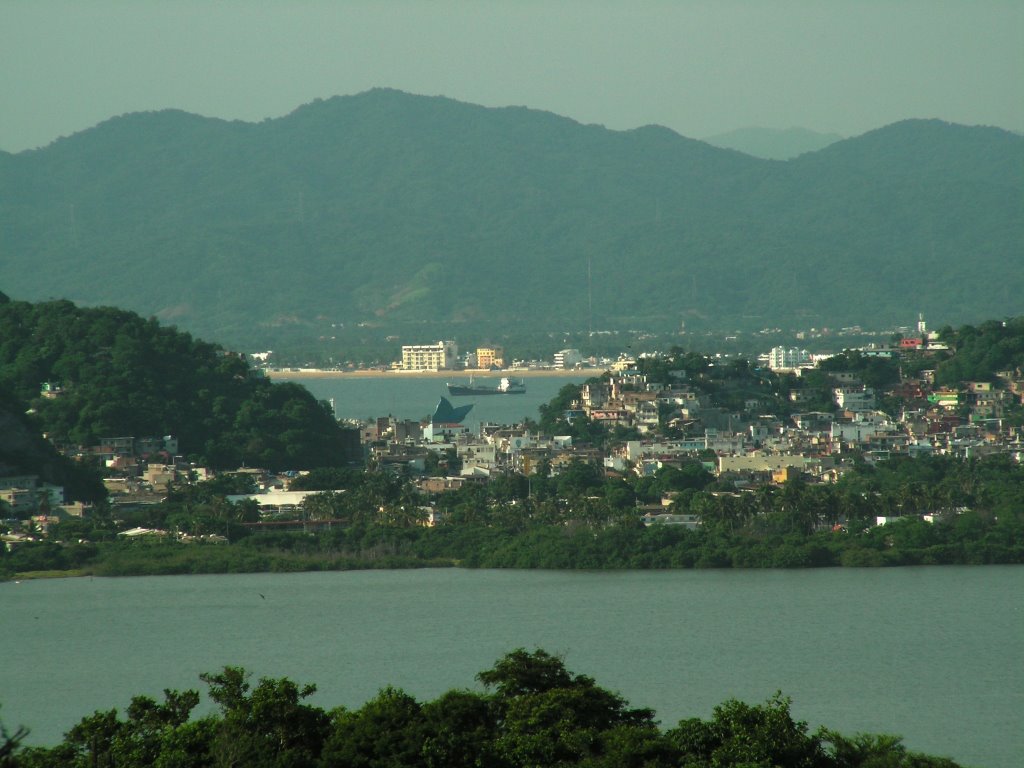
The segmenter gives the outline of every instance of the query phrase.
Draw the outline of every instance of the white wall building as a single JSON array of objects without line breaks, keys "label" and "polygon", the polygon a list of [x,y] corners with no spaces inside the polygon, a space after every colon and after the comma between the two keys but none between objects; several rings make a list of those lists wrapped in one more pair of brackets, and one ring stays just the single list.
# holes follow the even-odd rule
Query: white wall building
[{"label": "white wall building", "polygon": [[433,344],[417,345],[402,345],[402,369],[407,371],[438,370],[450,370],[454,368],[458,352],[457,346],[454,341],[439,341]]},{"label": "white wall building", "polygon": [[795,348],[787,348],[779,346],[772,348],[769,354],[769,367],[773,370],[784,370],[797,368],[801,365],[810,361],[811,357],[807,350]]},{"label": "white wall building", "polygon": [[873,389],[861,386],[841,387],[833,389],[834,400],[841,409],[855,412],[875,410],[875,395]]},{"label": "white wall building", "polygon": [[830,428],[830,437],[833,442],[856,443],[866,443],[873,437],[884,434],[891,434],[896,431],[895,425],[887,422],[881,422],[871,419],[865,420],[855,420],[850,422],[842,421],[833,422]]},{"label": "white wall building", "polygon": [[583,357],[578,349],[564,349],[555,353],[553,359],[554,367],[564,369],[571,369],[582,363]]}]

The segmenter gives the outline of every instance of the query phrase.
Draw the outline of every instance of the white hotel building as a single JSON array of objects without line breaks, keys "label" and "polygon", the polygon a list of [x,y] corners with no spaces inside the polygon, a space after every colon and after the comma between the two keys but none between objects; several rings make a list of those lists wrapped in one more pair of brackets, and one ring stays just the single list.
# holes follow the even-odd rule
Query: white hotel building
[{"label": "white hotel building", "polygon": [[435,344],[417,345],[402,345],[402,370],[411,371],[423,371],[452,370],[455,366],[458,350],[454,341],[439,341]]},{"label": "white hotel building", "polygon": [[807,350],[795,348],[786,348],[781,346],[772,348],[769,354],[769,367],[773,370],[790,370],[795,369],[810,361],[811,357]]}]

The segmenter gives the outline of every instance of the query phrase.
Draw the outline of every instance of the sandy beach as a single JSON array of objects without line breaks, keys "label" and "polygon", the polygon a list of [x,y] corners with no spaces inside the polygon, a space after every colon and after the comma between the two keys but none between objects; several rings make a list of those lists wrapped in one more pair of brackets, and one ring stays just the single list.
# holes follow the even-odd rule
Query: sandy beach
[{"label": "sandy beach", "polygon": [[483,379],[553,377],[579,376],[583,377],[598,376],[604,372],[600,369],[593,368],[578,370],[546,369],[532,369],[495,371],[487,370],[435,371],[367,370],[345,371],[313,369],[273,369],[267,371],[268,376],[273,379],[301,380],[306,379],[382,378],[414,378],[465,379],[471,376]]}]

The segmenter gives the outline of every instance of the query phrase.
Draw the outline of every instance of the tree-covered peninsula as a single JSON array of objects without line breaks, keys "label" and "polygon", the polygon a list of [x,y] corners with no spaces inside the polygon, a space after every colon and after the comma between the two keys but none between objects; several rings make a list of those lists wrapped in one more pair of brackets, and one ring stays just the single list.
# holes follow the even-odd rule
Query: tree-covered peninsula
[{"label": "tree-covered peninsula", "polygon": [[114,709],[86,716],[54,747],[22,747],[25,730],[0,734],[0,764],[5,768],[228,768],[561,768],[958,768],[953,760],[910,751],[895,736],[863,734],[848,737],[824,726],[814,730],[791,716],[789,700],[780,694],[757,706],[731,699],[714,708],[710,718],[692,717],[664,730],[651,709],[634,708],[620,695],[599,686],[593,678],[568,671],[561,659],[542,650],[517,649],[476,676],[484,690],[454,689],[424,703],[390,685],[358,709],[339,707],[327,710],[305,701],[317,688],[284,679],[262,678],[254,683],[244,669],[232,667],[200,676],[218,710],[198,717],[192,713],[201,700],[198,691],[165,691],[162,703],[144,695],[134,697],[123,714]]},{"label": "tree-covered peninsula", "polygon": [[[328,408],[297,384],[273,384],[257,374],[241,356],[130,312],[109,307],[82,308],[68,301],[32,302],[0,301],[0,405],[8,413],[29,411],[31,422],[55,444],[90,446],[105,438],[174,435],[180,452],[211,468],[234,468],[244,465],[295,469],[344,464],[349,458],[343,433]],[[0,456],[7,436],[0,435]]]}]

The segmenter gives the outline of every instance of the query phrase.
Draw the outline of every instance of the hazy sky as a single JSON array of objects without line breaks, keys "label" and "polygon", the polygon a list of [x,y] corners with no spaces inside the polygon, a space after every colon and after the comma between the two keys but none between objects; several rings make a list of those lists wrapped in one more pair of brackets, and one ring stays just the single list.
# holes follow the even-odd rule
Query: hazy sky
[{"label": "hazy sky", "polygon": [[621,130],[655,122],[696,138],[746,126],[801,127],[852,135],[907,117],[937,117],[957,122],[1024,129],[1024,0],[816,0],[605,2],[600,0],[363,2],[313,0],[285,2],[193,2],[0,0],[0,149],[14,151],[39,146],[122,113],[174,107],[210,116],[253,120],[282,115],[313,99],[385,86],[492,106],[524,105]]}]

